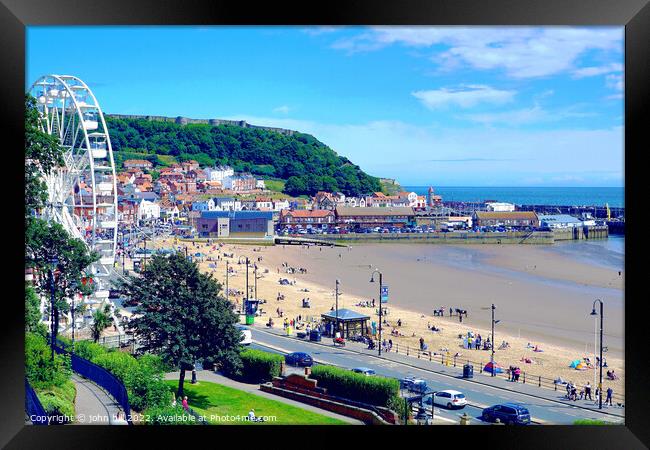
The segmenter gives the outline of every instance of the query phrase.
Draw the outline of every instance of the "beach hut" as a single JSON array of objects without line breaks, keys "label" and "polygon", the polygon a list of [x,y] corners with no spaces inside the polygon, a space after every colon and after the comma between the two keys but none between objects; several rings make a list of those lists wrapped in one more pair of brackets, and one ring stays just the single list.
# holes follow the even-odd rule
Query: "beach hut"
[{"label": "beach hut", "polygon": [[487,372],[496,374],[501,373],[503,373],[503,369],[496,363],[488,362],[485,366],[483,370]]}]

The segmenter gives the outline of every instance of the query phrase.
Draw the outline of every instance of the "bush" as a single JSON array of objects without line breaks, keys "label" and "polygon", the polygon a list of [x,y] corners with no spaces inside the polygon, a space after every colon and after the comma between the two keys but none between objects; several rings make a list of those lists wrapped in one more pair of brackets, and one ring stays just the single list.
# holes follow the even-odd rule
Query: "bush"
[{"label": "bush", "polygon": [[159,406],[146,409],[143,413],[145,417],[145,425],[193,425],[201,423],[196,418],[187,412],[179,404],[175,407],[170,406]]},{"label": "bush", "polygon": [[60,386],[70,379],[71,372],[70,365],[70,357],[63,355],[54,354],[54,360],[51,359],[51,350],[45,337],[39,334],[28,332],[25,336],[25,375],[32,386],[36,389],[44,389],[53,386]]},{"label": "bush", "polygon": [[127,390],[130,405],[134,410],[141,411],[147,408],[163,405],[169,402],[170,396],[169,389],[165,384],[163,380],[162,373],[155,370],[151,367],[139,362],[137,369],[128,373],[126,377],[123,381]]},{"label": "bush", "polygon": [[395,403],[394,397],[399,397],[399,380],[378,376],[369,377],[364,375],[355,373],[348,370],[336,367],[319,365],[312,368],[311,378],[318,380],[318,387],[327,388],[328,394],[380,406],[388,406]]},{"label": "bush", "polygon": [[280,375],[280,365],[284,359],[282,355],[275,354],[259,350],[252,349],[248,349],[241,352],[240,356],[242,364],[242,368],[237,372],[230,371],[229,376],[236,378],[249,383],[260,383],[270,381],[275,377]]},{"label": "bush", "polygon": [[74,404],[76,395],[76,388],[74,383],[68,380],[60,386],[51,386],[45,389],[39,389],[37,395],[46,412],[51,416],[60,416],[65,415],[73,421],[75,414],[75,408]]},{"label": "bush", "polygon": [[122,352],[107,352],[96,356],[90,361],[106,369],[118,378],[123,381],[127,378],[128,374],[137,370],[138,368],[138,361],[130,354]]},{"label": "bush", "polygon": [[102,346],[91,341],[80,341],[75,343],[75,354],[80,357],[92,361],[96,357],[100,355],[107,354],[108,350]]}]

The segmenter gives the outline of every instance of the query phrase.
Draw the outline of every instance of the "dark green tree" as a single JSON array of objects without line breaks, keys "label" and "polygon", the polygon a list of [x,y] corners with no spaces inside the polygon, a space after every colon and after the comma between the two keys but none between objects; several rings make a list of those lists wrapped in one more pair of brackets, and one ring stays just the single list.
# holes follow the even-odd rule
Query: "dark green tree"
[{"label": "dark green tree", "polygon": [[40,301],[36,291],[30,283],[26,283],[25,288],[25,331],[37,333],[43,335],[45,335],[47,331],[44,324],[41,322]]},{"label": "dark green tree", "polygon": [[45,185],[41,175],[50,173],[56,167],[63,165],[63,150],[57,138],[41,131],[39,127],[39,113],[36,107],[36,101],[31,95],[26,95],[25,100],[25,193],[26,217],[31,216],[32,211],[39,210],[44,207],[47,201],[47,193]]},{"label": "dark green tree", "polygon": [[83,285],[82,279],[88,266],[99,259],[99,255],[95,252],[91,252],[83,241],[75,238],[71,238],[67,232],[60,224],[47,222],[41,219],[33,218],[28,223],[25,233],[25,265],[35,270],[36,289],[43,295],[51,296],[51,281],[50,277],[51,261],[56,260],[58,261],[54,270],[54,317],[55,325],[54,329],[55,339],[57,333],[60,313],[68,312],[69,306],[66,300],[76,293],[81,293],[85,295],[92,293],[92,287],[90,283]]},{"label": "dark green tree", "polygon": [[183,396],[183,385],[186,371],[195,363],[208,359],[215,361],[221,368],[230,373],[237,372],[241,366],[240,353],[241,332],[235,327],[239,317],[232,311],[232,305],[221,294],[221,286],[212,276],[201,273],[197,264],[186,259],[180,252],[166,257],[154,256],[139,278],[132,276],[120,286],[130,299],[124,306],[135,306],[137,317],[129,322],[128,327],[140,341],[140,352],[160,355],[165,363],[180,370],[178,396]]},{"label": "dark green tree", "polygon": [[104,305],[104,309],[98,309],[94,311],[92,316],[93,320],[93,323],[91,327],[91,333],[93,340],[97,343],[103,331],[112,324],[113,320],[110,313],[110,305]]}]

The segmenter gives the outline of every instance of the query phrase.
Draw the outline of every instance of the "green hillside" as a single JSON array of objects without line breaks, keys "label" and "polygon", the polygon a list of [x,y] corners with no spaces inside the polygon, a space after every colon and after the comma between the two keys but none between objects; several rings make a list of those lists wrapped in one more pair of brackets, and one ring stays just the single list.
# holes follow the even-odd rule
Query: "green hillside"
[{"label": "green hillside", "polygon": [[249,172],[266,179],[285,180],[284,192],[291,195],[313,194],[320,190],[330,191],[340,191],[348,195],[359,195],[381,190],[379,179],[368,175],[346,158],[338,155],[330,148],[309,134],[296,133],[290,136],[273,131],[255,128],[246,128],[233,125],[181,124],[143,119],[117,118],[107,116],[106,120],[118,164],[131,157],[147,159],[161,166],[168,165],[175,160],[180,161],[191,159],[198,161],[202,166],[225,164],[232,166],[237,172]]}]

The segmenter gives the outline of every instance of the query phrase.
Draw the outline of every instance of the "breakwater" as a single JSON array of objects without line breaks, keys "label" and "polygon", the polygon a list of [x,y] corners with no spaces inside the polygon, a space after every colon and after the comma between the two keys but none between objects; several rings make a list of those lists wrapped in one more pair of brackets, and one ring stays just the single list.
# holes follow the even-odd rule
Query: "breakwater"
[{"label": "breakwater", "polygon": [[446,233],[386,233],[331,235],[327,235],[319,236],[319,239],[333,241],[340,243],[375,243],[379,242],[392,243],[420,243],[443,244],[553,244],[555,240],[553,232],[515,232],[493,233],[448,232]]}]

